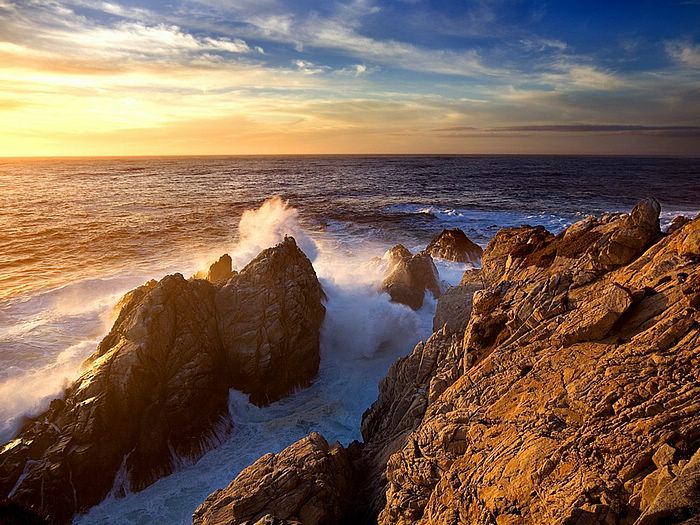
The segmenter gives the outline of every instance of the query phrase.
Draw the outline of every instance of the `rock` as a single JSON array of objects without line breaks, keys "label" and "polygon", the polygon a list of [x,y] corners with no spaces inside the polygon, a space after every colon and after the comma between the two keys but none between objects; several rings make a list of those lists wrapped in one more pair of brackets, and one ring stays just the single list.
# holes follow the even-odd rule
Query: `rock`
[{"label": "rock", "polygon": [[402,245],[397,245],[387,251],[383,258],[387,265],[386,273],[381,288],[389,294],[392,301],[407,305],[417,311],[423,304],[425,292],[429,291],[436,299],[441,295],[441,289],[437,270],[430,255],[424,252],[414,255]]},{"label": "rock", "polygon": [[[700,219],[663,238],[658,235],[658,205],[652,200],[642,202],[630,213],[585,220],[555,237],[538,228],[523,227],[500,232],[485,251],[482,263],[486,289],[474,293],[472,311],[461,346],[439,357],[447,367],[459,367],[433,397],[428,393],[437,376],[406,368],[405,379],[392,367],[371,414],[366,417],[366,448],[382,434],[381,425],[396,429],[401,435],[381,453],[389,457],[384,472],[385,481],[375,484],[376,490],[386,487],[378,523],[406,524],[469,523],[634,523],[677,523],[700,516],[697,465],[700,430],[700,311],[688,302],[690,284],[700,276],[700,260],[692,254],[693,239],[700,231]],[[424,392],[420,410],[397,409],[421,398],[415,393]],[[413,355],[396,366],[403,368],[421,359]]]},{"label": "rock", "polygon": [[471,313],[473,296],[476,291],[483,289],[484,285],[480,277],[480,271],[476,270],[468,270],[458,286],[448,288],[440,297],[437,302],[436,311],[433,321],[433,331],[435,332],[445,326],[449,333],[459,334],[463,334],[469,319]]},{"label": "rock", "polygon": [[206,280],[213,283],[218,283],[229,280],[235,273],[232,269],[232,259],[228,254],[224,254],[219,259],[219,260],[212,264],[209,269],[206,276]]},{"label": "rock", "polygon": [[237,389],[249,394],[252,403],[263,405],[279,399],[299,388],[308,386],[317,374],[320,361],[320,327],[325,315],[325,309],[322,303],[324,296],[312,265],[290,236],[274,248],[265,250],[232,279],[223,285],[216,293],[216,304],[219,332],[229,367],[233,375],[231,384]]},{"label": "rock", "polygon": [[[263,253],[220,288],[205,280],[186,280],[179,274],[166,276],[158,283],[151,281],[126,295],[114,326],[85,364],[85,372],[66,390],[64,398],[54,400],[47,411],[27,423],[16,438],[0,449],[0,493],[19,503],[44,510],[50,522],[68,523],[73,515],[101,501],[112,490],[115,480],[124,480],[121,488],[137,492],[175,469],[178,462],[196,460],[231,428],[227,407],[229,387],[237,385],[262,396],[277,395],[307,383],[317,368],[319,328],[323,315],[320,286],[309,261],[290,238]],[[247,327],[260,335],[253,357],[243,327]],[[248,375],[247,359],[255,360],[256,375]],[[278,382],[273,385],[254,386],[254,380]]]},{"label": "rock", "polygon": [[461,346],[459,337],[448,333],[444,328],[434,333],[425,343],[418,343],[411,354],[396,361],[379,385],[379,397],[363,415],[361,428],[364,441],[361,470],[364,474],[359,481],[360,499],[368,507],[364,512],[375,519],[385,502],[386,480],[382,474],[390,455],[404,446],[408,435],[420,425],[428,405],[455,381],[461,372],[459,364]]},{"label": "rock", "polygon": [[666,232],[668,235],[682,228],[687,222],[688,224],[692,220],[682,215],[678,215],[673,219]]},{"label": "rock", "polygon": [[639,525],[662,525],[668,523],[697,523],[700,516],[700,451],[697,451],[690,460],[681,468],[677,477],[669,473],[662,477],[658,476],[654,498],[649,501],[643,514],[635,523]]},{"label": "rock", "polygon": [[223,524],[230,525],[254,523],[276,524],[281,523],[301,523],[308,525],[339,523],[348,512],[353,496],[353,470],[347,451],[338,444],[331,447],[321,435],[315,432],[276,454],[266,454],[240,473],[225,489],[214,492],[197,508],[193,516],[193,525],[212,525]]},{"label": "rock", "polygon": [[429,243],[425,251],[430,254],[433,258],[440,258],[451,261],[467,263],[474,265],[480,264],[483,251],[481,247],[470,240],[462,230],[458,228],[452,229],[445,229]]}]

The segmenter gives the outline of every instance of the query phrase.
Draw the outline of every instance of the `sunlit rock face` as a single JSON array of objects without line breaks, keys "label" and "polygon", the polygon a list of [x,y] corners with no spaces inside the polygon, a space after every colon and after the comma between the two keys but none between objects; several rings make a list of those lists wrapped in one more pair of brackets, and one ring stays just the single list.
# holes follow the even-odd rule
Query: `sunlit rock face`
[{"label": "sunlit rock face", "polygon": [[321,525],[339,523],[349,511],[353,496],[353,472],[349,452],[338,444],[331,447],[319,433],[312,433],[278,454],[267,454],[246,469],[227,487],[211,494],[194,513],[193,523],[197,525],[227,525],[265,523],[301,523],[305,525]]},{"label": "sunlit rock face", "polygon": [[383,257],[387,267],[385,276],[382,283],[381,288],[388,293],[392,301],[406,305],[417,311],[422,305],[427,290],[436,298],[440,296],[441,292],[438,273],[432,258],[428,253],[422,252],[413,256],[408,249],[399,244],[390,249]]},{"label": "sunlit rock face", "polygon": [[[310,262],[290,237],[278,246],[264,251],[239,274],[231,274],[229,280],[214,279],[219,285],[200,279],[185,280],[179,273],[165,277],[159,282],[152,281],[126,294],[117,322],[85,364],[87,370],[66,391],[64,399],[55,399],[45,413],[27,423],[17,438],[0,450],[0,490],[14,500],[40,509],[58,524],[69,521],[73,514],[100,502],[119,482],[132,491],[141,489],[173,471],[179,461],[197,459],[229,430],[231,423],[226,412],[229,387],[242,387],[261,400],[273,399],[310,382],[318,370],[319,332],[324,313],[321,289]],[[278,381],[273,389],[257,382]]]},{"label": "sunlit rock face", "polygon": [[430,402],[420,423],[386,464],[386,503],[379,516],[379,523],[635,523],[678,523],[698,514],[697,458],[700,433],[700,314],[696,300],[700,280],[699,219],[658,240],[658,204],[645,200],[631,214],[583,221],[555,238],[535,229],[521,228],[500,233],[483,255],[488,288],[475,294],[473,310],[462,343],[459,374],[438,398]]},{"label": "sunlit rock face", "polygon": [[481,247],[469,239],[463,231],[458,228],[444,230],[430,242],[425,251],[433,257],[457,262],[468,263],[476,266],[480,263],[483,251]]},{"label": "sunlit rock face", "polygon": [[[362,419],[363,446],[350,446],[355,498],[352,512],[343,518],[386,524],[498,523],[553,524],[633,524],[696,523],[700,512],[700,218],[686,223],[662,238],[658,228],[659,205],[651,200],[640,203],[631,213],[581,221],[557,237],[539,228],[522,227],[501,231],[484,252],[484,271],[467,275],[467,281],[482,280],[485,289],[474,292],[465,331],[452,333],[444,326],[394,365],[380,385],[379,397]],[[280,484],[257,500],[256,516],[268,515],[285,492]],[[219,517],[238,516],[221,504]],[[304,439],[278,455],[290,454]],[[220,492],[208,501],[225,501]]]}]

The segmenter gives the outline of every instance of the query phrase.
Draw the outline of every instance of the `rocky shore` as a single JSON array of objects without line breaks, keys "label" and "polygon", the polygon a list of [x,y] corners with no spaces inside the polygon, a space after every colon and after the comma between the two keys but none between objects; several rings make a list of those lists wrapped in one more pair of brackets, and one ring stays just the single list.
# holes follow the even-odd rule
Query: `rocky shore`
[{"label": "rocky shore", "polygon": [[324,317],[323,293],[310,261],[291,238],[263,252],[238,273],[231,271],[231,259],[225,255],[208,271],[209,280],[170,275],[158,282],[152,281],[128,293],[121,302],[121,310],[113,327],[84,365],[85,371],[47,411],[26,423],[16,438],[0,449],[0,493],[46,517],[50,523],[68,523],[73,515],[98,503],[113,490],[139,491],[182,464],[199,458],[204,452],[217,444],[235,424],[227,416],[228,389],[234,388],[249,394],[252,403],[265,404],[307,385],[315,378],[319,365],[319,330]]},{"label": "rocky shore", "polygon": [[[365,413],[362,424],[363,443],[330,446],[315,433],[275,455],[267,455],[241,474],[226,488],[211,495],[195,512],[194,524],[326,523],[633,524],[699,523],[700,509],[700,219],[681,221],[666,235],[659,230],[659,204],[651,199],[639,203],[630,213],[585,219],[558,235],[527,226],[501,230],[484,251],[481,271],[469,271],[449,301],[461,308],[437,309],[442,325],[426,342],[418,344],[412,353],[396,362],[380,385],[379,399]],[[324,498],[310,497],[323,489]]]},{"label": "rocky shore", "polygon": [[[398,244],[382,258],[386,274],[380,286],[393,300],[418,310],[427,292],[438,299],[432,335],[391,366],[361,424],[362,440],[343,447],[314,432],[278,453],[263,456],[203,502],[192,516],[194,525],[378,523],[387,524],[700,524],[700,219],[675,221],[666,233],[659,231],[659,203],[647,198],[628,213],[586,218],[555,236],[540,226],[501,229],[482,252],[460,231],[446,230],[415,256]],[[319,332],[324,317],[323,292],[310,262],[290,237],[264,252],[238,273],[231,268],[231,258],[225,255],[206,272],[187,281],[179,273],[139,287],[125,296],[117,322],[85,365],[85,372],[45,413],[27,422],[15,439],[0,449],[0,495],[63,524],[120,486],[137,491],[174,470],[183,457],[193,461],[224,437],[234,423],[227,417],[226,402],[230,387],[247,393],[253,403],[264,405],[311,383],[319,368]],[[438,279],[433,256],[482,266],[466,271],[459,285],[448,289]]]}]

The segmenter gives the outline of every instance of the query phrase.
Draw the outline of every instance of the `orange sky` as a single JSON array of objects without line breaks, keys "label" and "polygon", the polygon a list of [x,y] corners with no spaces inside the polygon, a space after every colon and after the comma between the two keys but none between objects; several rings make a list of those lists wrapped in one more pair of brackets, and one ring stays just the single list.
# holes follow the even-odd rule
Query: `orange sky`
[{"label": "orange sky", "polygon": [[[514,37],[523,66],[505,66],[478,47],[438,49],[392,38],[368,37],[362,32],[364,19],[382,15],[382,6],[366,0],[340,4],[346,10],[308,18],[234,10],[227,15],[245,20],[238,33],[207,28],[207,32],[183,27],[194,15],[173,23],[163,14],[147,9],[127,8],[116,3],[88,3],[72,0],[22,6],[9,0],[0,0],[0,156],[59,156],[338,153],[554,153],[697,154],[700,135],[697,89],[700,47],[688,41],[659,41],[669,63],[661,69],[639,72],[607,67],[561,40]],[[283,9],[279,2],[267,2],[276,9]]]}]

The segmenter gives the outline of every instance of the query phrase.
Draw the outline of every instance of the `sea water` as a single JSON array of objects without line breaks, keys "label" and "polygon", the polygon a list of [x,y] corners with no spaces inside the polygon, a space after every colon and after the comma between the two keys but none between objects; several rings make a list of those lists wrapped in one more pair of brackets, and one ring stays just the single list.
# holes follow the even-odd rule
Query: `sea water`
[{"label": "sea water", "polygon": [[[235,427],[229,439],[193,464],[184,458],[181,469],[141,492],[107,500],[75,520],[79,523],[189,523],[193,510],[211,492],[228,484],[240,471],[265,453],[278,451],[314,430],[343,445],[360,438],[361,413],[376,399],[378,383],[393,362],[430,334],[435,303],[429,296],[419,312],[389,302],[387,295],[376,291],[381,275],[370,261],[398,242],[417,252],[444,228],[459,227],[483,247],[499,228],[523,224],[542,225],[555,233],[587,215],[629,210],[641,197],[654,196],[661,202],[663,226],[679,213],[694,217],[700,210],[700,160],[680,158],[499,156],[343,156],[289,157],[248,157],[0,160],[0,439],[9,440],[25,416],[38,413],[80,373],[80,365],[106,333],[115,317],[114,306],[123,293],[147,280],[178,271],[187,277],[228,251],[239,269],[260,251],[291,233],[312,260],[327,297],[327,314],[321,333],[322,356],[320,374],[311,386],[263,409],[249,404],[245,396],[232,390],[229,410]],[[465,266],[437,260],[441,278],[448,284],[458,283]]]}]

